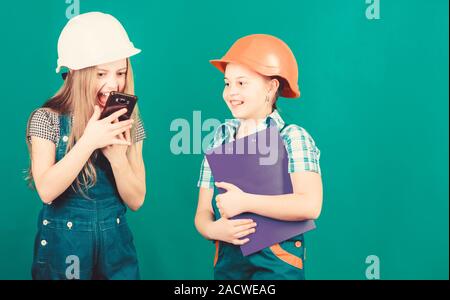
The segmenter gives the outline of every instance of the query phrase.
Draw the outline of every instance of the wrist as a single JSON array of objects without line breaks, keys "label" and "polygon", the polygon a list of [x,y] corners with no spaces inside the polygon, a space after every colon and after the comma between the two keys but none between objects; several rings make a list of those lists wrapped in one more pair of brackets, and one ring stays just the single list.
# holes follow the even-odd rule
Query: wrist
[{"label": "wrist", "polygon": [[81,136],[77,143],[75,143],[79,145],[84,149],[85,149],[91,153],[91,154],[97,149],[85,138],[87,137]]},{"label": "wrist", "polygon": [[252,212],[254,205],[254,200],[255,200],[253,195],[249,193],[245,193],[244,191],[244,201],[240,202],[242,203],[242,212],[240,213],[251,212]]}]

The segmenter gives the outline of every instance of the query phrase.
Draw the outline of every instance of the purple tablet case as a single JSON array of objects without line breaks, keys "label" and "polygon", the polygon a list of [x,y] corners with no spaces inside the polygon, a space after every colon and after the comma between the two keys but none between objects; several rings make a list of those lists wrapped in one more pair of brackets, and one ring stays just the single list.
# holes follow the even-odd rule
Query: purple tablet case
[{"label": "purple tablet case", "polygon": [[[292,186],[290,176],[288,172],[288,156],[284,145],[276,126],[271,126],[266,129],[232,142],[221,145],[207,152],[206,156],[215,181],[232,183],[247,193],[266,195],[276,195],[292,193]],[[241,246],[242,254],[246,256],[310,230],[315,229],[315,224],[313,220],[299,221],[282,221],[250,213],[243,213],[231,219],[251,218],[257,223],[256,232],[247,236],[251,241]],[[225,190],[218,188],[220,194]]]}]

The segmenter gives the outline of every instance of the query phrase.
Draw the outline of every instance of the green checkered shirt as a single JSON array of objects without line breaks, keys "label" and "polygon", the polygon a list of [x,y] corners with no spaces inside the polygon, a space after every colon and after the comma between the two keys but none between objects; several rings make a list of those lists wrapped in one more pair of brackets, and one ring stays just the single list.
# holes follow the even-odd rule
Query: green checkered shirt
[{"label": "green checkered shirt", "polygon": [[[320,151],[313,139],[306,130],[299,126],[294,124],[284,127],[285,123],[276,109],[267,117],[274,121],[277,127],[280,131],[280,135],[286,148],[288,156],[288,169],[289,173],[307,171],[315,172],[321,174],[319,162],[320,158]],[[234,137],[239,127],[240,123],[239,119],[232,119],[220,125],[216,131],[213,139],[208,148],[211,149],[228,142],[234,141]],[[214,179],[208,162],[204,156],[201,164],[200,175],[197,186],[207,188],[214,188]],[[266,122],[263,122],[258,126],[257,131],[267,128],[268,123],[266,118]],[[221,129],[225,126],[225,130]]]}]

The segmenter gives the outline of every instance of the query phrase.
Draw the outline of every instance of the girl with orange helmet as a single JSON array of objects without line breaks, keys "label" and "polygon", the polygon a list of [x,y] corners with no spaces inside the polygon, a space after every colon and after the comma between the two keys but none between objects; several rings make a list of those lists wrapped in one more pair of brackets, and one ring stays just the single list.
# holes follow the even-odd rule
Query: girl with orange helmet
[{"label": "girl with orange helmet", "polygon": [[[282,41],[274,36],[263,34],[254,34],[238,39],[221,59],[211,60],[212,64],[224,74],[224,84],[223,97],[234,118],[221,125],[216,132],[210,148],[238,139],[268,127],[269,121],[277,126],[288,154],[288,168],[293,189],[291,194],[269,196],[246,193],[234,185],[226,182],[215,182],[207,161],[203,159],[199,181],[199,196],[195,222],[197,230],[207,239],[216,241],[216,253],[214,261],[214,279],[304,279],[305,242],[302,234],[247,256],[243,256],[239,246],[249,242],[248,235],[258,230],[257,224],[250,219],[231,220],[230,218],[245,212],[253,213],[280,220],[293,221],[319,218],[322,205],[322,189],[321,172],[319,163],[320,152],[313,139],[305,129],[295,124],[286,125],[276,108],[277,97],[296,98],[300,97],[297,62],[290,48]],[[226,192],[214,198],[214,187],[223,188]]]}]

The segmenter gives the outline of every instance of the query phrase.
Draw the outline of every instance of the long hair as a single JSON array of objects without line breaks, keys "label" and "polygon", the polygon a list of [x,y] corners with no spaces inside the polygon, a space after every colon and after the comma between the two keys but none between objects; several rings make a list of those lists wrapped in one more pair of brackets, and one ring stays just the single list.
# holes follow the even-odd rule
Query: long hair
[{"label": "long hair", "polygon": [[[94,106],[97,102],[96,78],[97,78],[96,66],[70,72],[68,73],[63,84],[53,97],[43,104],[41,108],[48,108],[60,114],[73,115],[73,122],[65,153],[71,150],[83,134],[88,122],[94,111]],[[94,161],[98,154],[99,148],[93,153],[84,166],[79,175],[71,186],[75,192],[79,191],[84,197],[89,198],[84,192],[83,189],[87,190],[95,185],[97,181],[97,175],[94,165]],[[26,141],[30,159],[30,163],[27,171],[26,180],[30,188],[35,188],[32,171],[32,157],[31,144],[28,139],[30,124],[34,111],[29,118],[26,131]],[[133,73],[130,60],[127,58],[127,69],[124,89],[123,93],[134,94],[134,84]],[[130,118],[135,120],[134,124],[138,124],[139,116],[139,111],[137,103]],[[134,143],[136,125],[131,128],[131,142]],[[131,146],[127,148],[127,154],[129,154]]]}]

